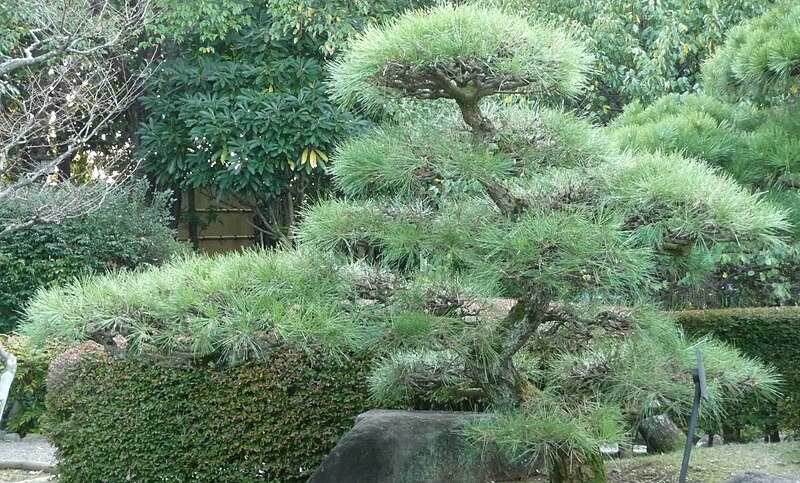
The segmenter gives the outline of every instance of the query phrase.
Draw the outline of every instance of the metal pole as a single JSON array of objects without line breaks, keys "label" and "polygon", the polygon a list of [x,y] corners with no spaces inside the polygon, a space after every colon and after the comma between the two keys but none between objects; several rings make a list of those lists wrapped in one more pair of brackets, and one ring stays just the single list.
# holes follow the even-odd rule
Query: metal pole
[{"label": "metal pole", "polygon": [[685,483],[687,476],[690,457],[692,448],[694,444],[693,440],[699,413],[699,407],[701,395],[700,373],[699,369],[695,369],[693,373],[693,379],[695,383],[695,393],[693,406],[688,428],[686,444],[683,457],[683,461],[679,478],[679,483]]}]

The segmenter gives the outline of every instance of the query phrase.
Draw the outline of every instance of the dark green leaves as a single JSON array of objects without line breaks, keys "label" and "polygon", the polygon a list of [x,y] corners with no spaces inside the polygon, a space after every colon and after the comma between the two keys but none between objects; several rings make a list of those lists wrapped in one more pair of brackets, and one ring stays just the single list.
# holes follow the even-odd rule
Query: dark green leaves
[{"label": "dark green leaves", "polygon": [[104,362],[86,359],[69,369],[69,384],[48,393],[48,433],[58,447],[60,479],[66,483],[80,483],[90,481],[124,481],[130,478],[140,481],[256,482],[304,482],[352,425],[354,417],[369,408],[366,391],[366,369],[370,364],[369,354],[350,354],[350,359],[335,361],[315,352],[285,351],[274,355],[268,361],[215,371],[207,368],[179,369],[150,365],[134,361]]},{"label": "dark green leaves", "polygon": [[[56,282],[64,282],[78,275],[124,267],[131,268],[143,265],[162,263],[185,248],[174,240],[175,233],[167,226],[171,218],[167,210],[168,198],[165,194],[157,194],[152,202],[147,201],[147,185],[142,184],[131,187],[123,187],[111,192],[104,208],[83,218],[68,220],[60,224],[41,225],[0,240],[0,290],[4,295],[0,300],[0,331],[9,332],[15,327],[20,311],[37,290]],[[14,210],[14,206],[0,206],[0,219]],[[39,194],[48,196],[46,189]]]},{"label": "dark green leaves", "polygon": [[240,61],[212,60],[217,54],[211,54],[196,66],[179,59],[167,65],[156,82],[153,93],[142,100],[153,114],[141,129],[143,148],[150,160],[149,166],[160,182],[197,187],[213,187],[219,194],[230,193],[267,199],[278,197],[295,178],[319,172],[325,165],[322,161],[315,166],[301,164],[301,152],[309,146],[325,153],[331,150],[333,143],[356,124],[350,117],[331,105],[318,85],[321,81],[322,67],[320,60],[290,57],[286,59],[271,55],[269,61],[259,69]]}]

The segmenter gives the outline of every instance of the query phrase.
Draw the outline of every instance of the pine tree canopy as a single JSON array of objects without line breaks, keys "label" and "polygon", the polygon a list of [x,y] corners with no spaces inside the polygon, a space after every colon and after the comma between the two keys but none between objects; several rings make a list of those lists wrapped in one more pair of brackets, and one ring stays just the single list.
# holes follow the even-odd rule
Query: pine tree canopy
[{"label": "pine tree canopy", "polygon": [[[550,285],[554,292],[584,290],[585,283],[573,284],[577,280],[590,280],[614,293],[644,286],[655,253],[693,245],[708,245],[720,241],[760,238],[771,243],[780,243],[776,235],[787,228],[782,213],[705,164],[679,157],[650,154],[603,155],[603,145],[590,126],[562,113],[515,107],[492,117],[503,139],[474,147],[471,134],[453,120],[437,119],[412,126],[387,126],[341,146],[333,168],[334,181],[349,197],[347,201],[332,202],[310,211],[300,237],[313,246],[333,248],[346,245],[379,247],[382,261],[417,267],[421,260],[480,272],[515,273],[514,277],[533,278]],[[506,219],[481,184],[485,180],[500,184],[524,210],[521,214]],[[508,124],[512,119],[520,124],[518,133]]]},{"label": "pine tree canopy", "polygon": [[[349,198],[321,204],[308,212],[300,233],[302,245],[346,253],[355,260],[370,252],[372,263],[359,262],[365,286],[380,285],[380,281],[392,280],[372,308],[390,317],[390,343],[398,349],[375,374],[372,385],[378,399],[389,404],[408,403],[421,393],[433,398],[450,396],[480,383],[468,376],[470,364],[489,364],[485,361],[463,361],[474,354],[455,347],[468,347],[489,358],[501,357],[505,314],[493,309],[492,301],[502,297],[521,298],[540,290],[552,298],[544,326],[568,338],[596,330],[630,334],[632,319],[646,328],[641,339],[631,338],[624,347],[577,346],[575,356],[543,361],[541,351],[532,350],[536,363],[519,363],[527,376],[548,368],[537,380],[552,383],[586,365],[587,352],[603,366],[620,364],[603,375],[574,375],[573,383],[618,387],[620,400],[637,400],[635,406],[645,412],[654,398],[676,406],[675,414],[684,414],[689,397],[675,373],[661,379],[648,364],[639,365],[638,358],[674,356],[690,345],[667,323],[664,329],[658,315],[640,312],[630,318],[609,316],[622,326],[612,330],[597,321],[605,305],[635,305],[647,296],[650,279],[659,263],[719,241],[750,238],[780,244],[779,233],[787,227],[782,213],[705,164],[673,155],[616,155],[609,150],[596,129],[566,113],[515,107],[491,112],[500,137],[494,143],[471,145],[471,133],[451,115],[406,126],[386,126],[340,147],[333,170],[335,182]],[[499,182],[526,208],[519,214],[504,215],[484,190],[482,176]],[[542,339],[537,347],[566,347],[545,335],[541,327],[531,339]],[[739,367],[766,380],[752,362]],[[684,353],[681,365],[691,366],[691,354]],[[624,381],[634,373],[638,383],[629,387]],[[721,357],[715,363],[726,365],[733,359]],[[734,387],[735,383],[718,389],[718,395]],[[667,350],[659,345],[671,341]]]},{"label": "pine tree canopy", "polygon": [[736,27],[729,33],[727,41],[707,63],[703,68],[703,84],[708,92],[714,95],[727,94],[736,100],[748,98],[763,102],[782,101],[788,99],[797,99],[800,92],[800,4],[791,0],[782,2],[762,16]]},{"label": "pine tree canopy", "polygon": [[[382,287],[366,304],[389,321],[391,334],[383,348],[394,347],[371,379],[375,398],[388,403],[411,403],[415,398],[448,399],[478,387],[495,408],[525,408],[524,412],[475,429],[477,441],[493,440],[513,453],[549,448],[556,460],[565,447],[585,455],[596,454],[597,442],[619,436],[620,407],[641,415],[656,411],[686,415],[692,355],[689,342],[664,317],[642,309],[658,266],[721,242],[751,240],[777,247],[789,226],[784,213],[704,162],[666,154],[618,153],[599,130],[569,114],[533,105],[496,102],[491,96],[518,92],[541,99],[554,92],[568,96],[580,91],[589,58],[570,36],[496,11],[471,7],[443,7],[409,13],[384,28],[366,31],[333,67],[331,91],[342,104],[369,106],[396,97],[454,100],[459,110],[446,107],[383,126],[339,146],[332,169],[335,184],[347,197],[310,208],[298,236],[302,246],[339,252],[362,266],[363,286]],[[709,405],[709,415],[719,411],[723,400],[744,390],[742,377],[752,377],[764,393],[774,390],[774,375],[718,342],[705,343],[713,373],[731,370],[731,379],[711,377],[717,401]],[[588,336],[570,355],[557,347],[559,334],[562,341]],[[535,426],[540,433],[520,435],[517,417]],[[497,299],[514,298],[512,310],[498,310]]]},{"label": "pine tree canopy", "polygon": [[434,9],[410,11],[381,28],[370,28],[349,45],[346,56],[332,65],[332,97],[346,106],[360,105],[368,109],[374,108],[387,98],[404,96],[421,99],[449,98],[461,103],[473,101],[498,92],[518,92],[572,96],[581,91],[591,59],[585,48],[576,42],[566,32],[543,25],[531,25],[523,19],[478,6],[442,6]]}]

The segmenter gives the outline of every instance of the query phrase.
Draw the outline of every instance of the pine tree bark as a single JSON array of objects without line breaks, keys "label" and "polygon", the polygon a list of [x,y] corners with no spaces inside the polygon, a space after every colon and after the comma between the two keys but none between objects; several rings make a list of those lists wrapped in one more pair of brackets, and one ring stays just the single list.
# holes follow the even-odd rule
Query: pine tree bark
[{"label": "pine tree bark", "polygon": [[491,178],[481,179],[480,182],[485,191],[495,204],[504,216],[516,217],[524,211],[525,205],[521,200],[515,197],[507,188],[497,181]]},{"label": "pine tree bark", "polygon": [[483,115],[478,105],[479,99],[466,99],[458,100],[457,98],[457,103],[460,109],[463,118],[465,122],[472,130],[474,135],[481,137],[487,137],[492,135],[497,131],[490,119]]},{"label": "pine tree bark", "polygon": [[557,451],[550,473],[549,477],[550,483],[607,483],[607,478],[603,458],[599,451],[578,456],[575,451],[571,452],[563,449]]},{"label": "pine tree bark", "polygon": [[[513,363],[512,358],[530,339],[545,319],[551,296],[531,289],[529,297],[521,298],[500,325],[496,350],[500,363],[487,368],[478,364],[471,371],[472,375],[496,408],[513,408],[540,396],[540,391],[523,375],[519,374]],[[599,449],[589,454],[564,449],[559,450],[554,457],[550,471],[550,482],[555,483],[607,483],[607,478],[603,459]],[[473,357],[476,362],[482,359]]]},{"label": "pine tree bark", "polygon": [[649,453],[665,453],[674,451],[679,449],[685,444],[685,435],[666,414],[646,417],[639,425],[639,430],[647,445]]}]

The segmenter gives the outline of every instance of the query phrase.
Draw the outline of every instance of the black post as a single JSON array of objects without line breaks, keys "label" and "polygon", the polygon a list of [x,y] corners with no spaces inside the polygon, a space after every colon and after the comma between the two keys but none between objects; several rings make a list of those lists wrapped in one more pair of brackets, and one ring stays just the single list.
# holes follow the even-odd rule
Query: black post
[{"label": "black post", "polygon": [[695,385],[695,393],[692,410],[687,433],[687,438],[679,480],[679,483],[685,483],[688,471],[689,462],[692,448],[694,444],[694,435],[699,414],[700,398],[708,400],[704,367],[702,359],[702,355],[699,348],[695,347],[695,351],[697,360],[697,367],[693,371],[693,381]]},{"label": "black post", "polygon": [[691,451],[694,444],[694,435],[699,412],[699,407],[701,392],[699,381],[699,372],[696,368],[693,373],[693,379],[695,383],[695,393],[692,411],[689,423],[687,434],[686,444],[684,452],[682,465],[679,479],[679,483],[685,483],[687,475]]}]

